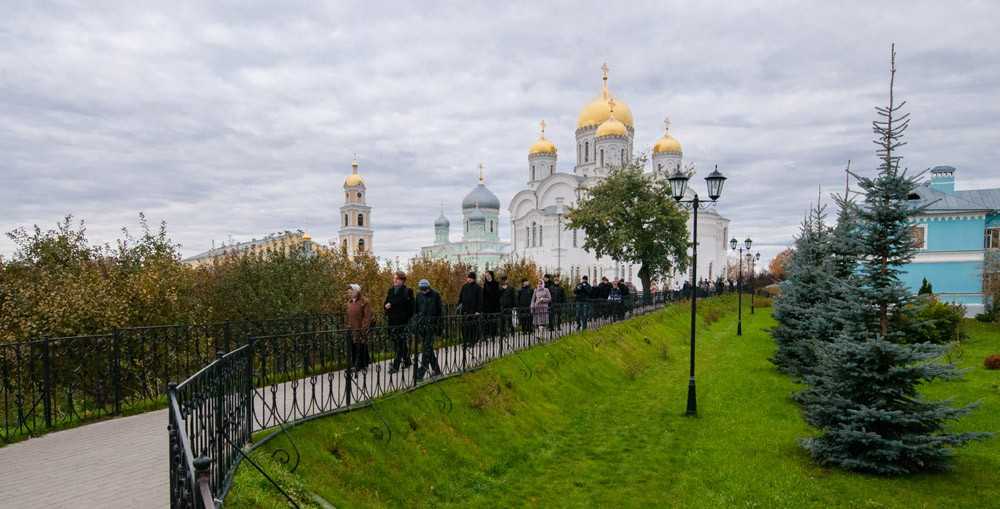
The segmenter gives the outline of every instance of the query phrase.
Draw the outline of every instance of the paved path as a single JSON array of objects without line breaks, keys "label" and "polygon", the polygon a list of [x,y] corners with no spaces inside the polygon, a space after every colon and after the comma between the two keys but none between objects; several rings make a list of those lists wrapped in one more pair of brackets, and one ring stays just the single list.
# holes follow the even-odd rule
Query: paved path
[{"label": "paved path", "polygon": [[[0,448],[0,508],[169,508],[167,413],[165,409],[127,417],[118,418],[51,433]],[[368,387],[372,398],[413,383],[409,371],[405,370],[392,377],[381,374],[382,383],[375,383],[376,373],[385,369],[387,361],[374,365],[356,382]],[[281,415],[294,406],[308,409],[307,380],[295,381],[297,390],[290,381],[277,386],[276,412]],[[322,384],[338,390],[345,384],[343,371],[324,375]],[[459,347],[452,346],[437,350],[441,358],[454,357]],[[261,398],[255,398],[256,416],[266,415]],[[571,324],[567,323],[554,335],[561,336],[570,332]],[[490,359],[482,358],[471,362],[475,365]],[[529,348],[535,344],[526,344],[516,349]]]}]

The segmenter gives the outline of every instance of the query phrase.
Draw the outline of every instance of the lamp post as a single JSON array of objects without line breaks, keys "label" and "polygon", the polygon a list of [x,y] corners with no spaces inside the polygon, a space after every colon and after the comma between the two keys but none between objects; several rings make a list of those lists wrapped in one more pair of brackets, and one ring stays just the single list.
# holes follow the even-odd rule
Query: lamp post
[{"label": "lamp post", "polygon": [[743,256],[744,246],[747,251],[749,251],[753,242],[749,237],[745,239],[743,245],[738,245],[739,243],[734,236],[730,241],[731,248],[736,251],[738,247],[739,257],[738,290],[738,320],[737,335],[742,337],[742,292],[743,276],[742,272],[743,262]]},{"label": "lamp post", "polygon": [[557,227],[557,272],[556,270],[557,277],[561,277],[561,239],[562,235],[561,228],[561,220],[564,210],[564,198],[558,196],[556,199]]},{"label": "lamp post", "polygon": [[716,165],[714,171],[705,178],[707,186],[709,201],[702,201],[695,191],[691,193],[692,198],[685,199],[689,179],[694,172],[694,165],[689,165],[686,171],[681,172],[679,163],[668,179],[672,196],[679,203],[689,206],[693,212],[692,225],[692,261],[691,284],[692,288],[691,303],[690,332],[690,373],[687,400],[686,416],[697,416],[695,373],[696,312],[697,306],[697,215],[700,207],[714,204],[721,195],[726,179],[718,170]]},{"label": "lamp post", "polygon": [[756,261],[759,261],[760,257],[760,253],[758,252],[753,255],[747,252],[747,258],[750,265],[750,281],[749,279],[750,287],[749,289],[751,297],[751,314],[754,314],[755,310],[754,301],[754,293],[755,265]]}]

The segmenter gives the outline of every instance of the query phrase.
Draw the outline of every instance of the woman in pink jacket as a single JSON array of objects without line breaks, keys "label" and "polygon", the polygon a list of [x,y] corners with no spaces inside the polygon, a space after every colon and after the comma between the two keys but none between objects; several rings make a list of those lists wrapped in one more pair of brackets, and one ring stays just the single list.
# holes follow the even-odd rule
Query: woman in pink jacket
[{"label": "woman in pink jacket", "polygon": [[547,328],[549,315],[548,310],[551,300],[551,294],[549,290],[545,288],[543,279],[539,279],[533,294],[530,308],[533,318],[533,323],[538,329],[538,338],[543,337],[544,333]]}]

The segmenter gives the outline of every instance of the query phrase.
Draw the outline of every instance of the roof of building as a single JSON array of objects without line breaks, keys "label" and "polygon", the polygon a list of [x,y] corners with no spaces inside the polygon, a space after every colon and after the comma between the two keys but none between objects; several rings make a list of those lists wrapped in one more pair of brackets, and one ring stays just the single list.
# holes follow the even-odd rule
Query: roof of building
[{"label": "roof of building", "polygon": [[450,226],[450,222],[444,214],[443,211],[435,221],[433,225],[438,226],[446,227]]},{"label": "roof of building", "polygon": [[475,188],[466,195],[462,202],[462,206],[463,210],[476,208],[477,206],[483,209],[499,210],[500,206],[500,199],[494,194],[481,182]]},{"label": "roof of building", "polygon": [[994,189],[962,190],[949,193],[933,189],[926,183],[916,188],[914,194],[918,197],[911,200],[917,207],[924,207],[924,212],[956,212],[989,211],[1000,210],[1000,188]]}]

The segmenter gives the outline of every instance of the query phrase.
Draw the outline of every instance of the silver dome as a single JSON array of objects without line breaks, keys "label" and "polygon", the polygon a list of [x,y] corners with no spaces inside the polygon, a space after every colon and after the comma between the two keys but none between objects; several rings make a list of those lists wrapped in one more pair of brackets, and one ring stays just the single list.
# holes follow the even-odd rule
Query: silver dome
[{"label": "silver dome", "polygon": [[439,227],[446,227],[450,226],[450,221],[445,217],[443,213],[434,221],[434,226]]},{"label": "silver dome", "polygon": [[484,184],[480,183],[463,199],[462,204],[463,210],[476,208],[478,203],[478,207],[483,209],[500,210],[500,201],[498,197],[486,188]]}]

